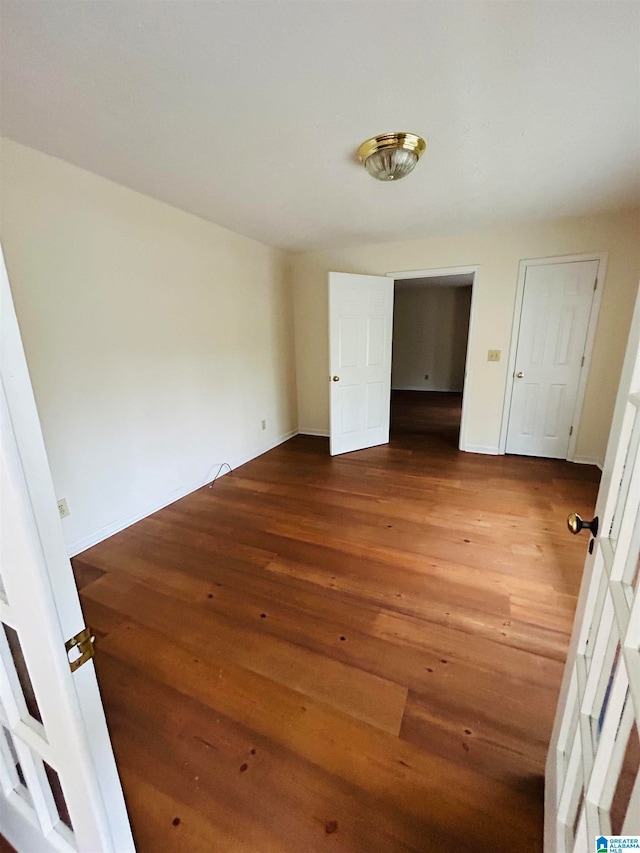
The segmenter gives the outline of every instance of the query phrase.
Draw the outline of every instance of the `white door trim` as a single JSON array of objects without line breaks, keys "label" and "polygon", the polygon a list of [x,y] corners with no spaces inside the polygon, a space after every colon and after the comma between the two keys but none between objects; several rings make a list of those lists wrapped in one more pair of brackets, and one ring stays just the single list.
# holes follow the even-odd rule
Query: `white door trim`
[{"label": "white door trim", "polygon": [[464,266],[441,268],[403,271],[395,272],[386,272],[387,276],[397,280],[420,278],[458,275],[476,273],[480,265],[472,265],[470,266]]},{"label": "white door trim", "polygon": [[[580,373],[578,388],[572,423],[574,428],[570,440],[566,460],[575,462],[584,461],[575,458],[575,448],[579,430],[586,387],[606,274],[608,253],[604,252],[520,260],[511,335],[499,446],[499,454],[505,454],[510,410],[514,380],[514,375],[526,273],[528,267],[555,264],[588,261],[598,261],[597,279],[598,285],[593,298],[585,345],[585,360]],[[595,460],[587,460],[593,464]]]},{"label": "white door trim", "polygon": [[458,446],[461,451],[475,452],[477,448],[470,446],[467,440],[467,409],[466,402],[468,389],[473,385],[473,368],[474,362],[471,356],[476,336],[476,322],[477,318],[478,290],[480,278],[480,264],[464,266],[394,272],[386,272],[387,276],[397,280],[467,274],[473,274],[471,301],[465,365],[460,432]]}]

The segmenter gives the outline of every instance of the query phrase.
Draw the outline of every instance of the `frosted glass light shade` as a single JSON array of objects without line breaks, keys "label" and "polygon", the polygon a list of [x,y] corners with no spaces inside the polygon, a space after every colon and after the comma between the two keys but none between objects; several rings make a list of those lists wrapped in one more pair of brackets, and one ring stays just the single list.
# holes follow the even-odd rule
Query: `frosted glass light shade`
[{"label": "frosted glass light shade", "polygon": [[426,147],[424,139],[414,133],[400,132],[382,134],[367,140],[358,147],[358,156],[371,176],[382,181],[399,180],[411,172],[420,158]]},{"label": "frosted glass light shade", "polygon": [[404,149],[384,149],[371,155],[366,159],[364,164],[369,174],[378,180],[384,181],[399,180],[411,172],[419,159],[415,152]]}]

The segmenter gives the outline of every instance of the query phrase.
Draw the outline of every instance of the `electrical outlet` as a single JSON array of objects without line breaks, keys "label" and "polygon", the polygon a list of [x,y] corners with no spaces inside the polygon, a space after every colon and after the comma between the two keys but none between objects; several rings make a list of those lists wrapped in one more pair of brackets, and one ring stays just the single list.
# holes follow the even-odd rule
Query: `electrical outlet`
[{"label": "electrical outlet", "polygon": [[261,428],[263,431],[266,430],[266,421],[267,420],[263,419],[261,421]]},{"label": "electrical outlet", "polygon": [[488,350],[487,360],[491,362],[496,362],[500,361],[501,354],[501,350]]},{"label": "electrical outlet", "polygon": [[57,503],[60,519],[63,519],[71,515],[68,504],[66,499],[60,499]]}]

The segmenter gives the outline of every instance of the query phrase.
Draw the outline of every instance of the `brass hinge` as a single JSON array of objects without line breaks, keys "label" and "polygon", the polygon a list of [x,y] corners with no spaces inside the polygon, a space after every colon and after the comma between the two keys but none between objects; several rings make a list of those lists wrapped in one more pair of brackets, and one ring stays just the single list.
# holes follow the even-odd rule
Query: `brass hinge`
[{"label": "brass hinge", "polygon": [[569,436],[571,436],[573,432],[573,426],[571,426],[570,429]]},{"label": "brass hinge", "polygon": [[581,359],[581,367],[583,367],[585,362],[585,356],[583,355]]},{"label": "brass hinge", "polygon": [[70,651],[75,648],[78,650],[79,656],[73,660],[69,660],[70,672],[74,672],[95,655],[94,646],[95,638],[92,634],[90,628],[86,627],[79,633],[68,640],[65,644],[65,648],[68,657]]},{"label": "brass hinge", "polygon": [[594,283],[594,285],[593,290],[595,291],[597,289],[597,285],[598,281],[597,276]]}]

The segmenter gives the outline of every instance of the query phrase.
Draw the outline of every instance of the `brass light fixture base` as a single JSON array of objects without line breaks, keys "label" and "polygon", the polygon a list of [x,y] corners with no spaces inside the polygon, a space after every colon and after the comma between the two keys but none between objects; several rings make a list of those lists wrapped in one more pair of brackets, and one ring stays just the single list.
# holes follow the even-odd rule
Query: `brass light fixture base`
[{"label": "brass light fixture base", "polygon": [[361,144],[358,150],[358,155],[368,173],[377,180],[384,181],[396,181],[408,175],[414,168],[426,147],[425,140],[415,134],[402,132],[381,134],[368,140]]},{"label": "brass light fixture base", "polygon": [[417,135],[412,133],[399,132],[381,134],[367,140],[360,145],[358,149],[358,157],[364,165],[367,158],[373,154],[385,149],[405,149],[414,152],[418,159],[426,149],[426,144],[424,139]]}]

